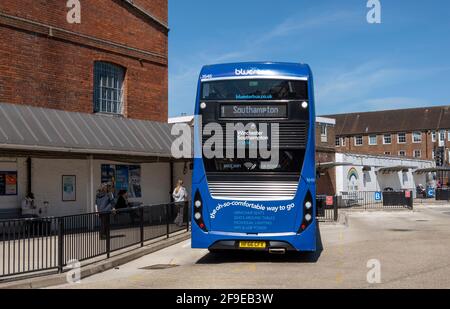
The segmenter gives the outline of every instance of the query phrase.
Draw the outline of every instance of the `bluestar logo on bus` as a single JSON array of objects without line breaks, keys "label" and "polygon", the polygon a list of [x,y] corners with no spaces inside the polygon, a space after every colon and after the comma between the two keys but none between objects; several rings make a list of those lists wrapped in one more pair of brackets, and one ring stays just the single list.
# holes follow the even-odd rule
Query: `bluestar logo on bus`
[{"label": "bluestar logo on bus", "polygon": [[238,76],[245,76],[262,75],[266,75],[270,74],[270,72],[269,70],[265,70],[254,68],[250,68],[252,69],[235,69],[235,75]]}]

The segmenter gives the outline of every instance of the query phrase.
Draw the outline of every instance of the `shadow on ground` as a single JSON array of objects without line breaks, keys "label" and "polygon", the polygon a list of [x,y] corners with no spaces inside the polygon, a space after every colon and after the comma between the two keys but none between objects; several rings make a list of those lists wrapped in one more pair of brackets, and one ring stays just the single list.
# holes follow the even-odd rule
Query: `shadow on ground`
[{"label": "shadow on ground", "polygon": [[271,254],[267,252],[247,251],[231,251],[231,250],[212,253],[209,253],[197,261],[196,264],[215,264],[230,263],[255,262],[286,263],[316,263],[319,259],[323,250],[323,246],[321,236],[319,223],[317,226],[317,251],[313,252],[287,252],[286,254],[282,255]]}]

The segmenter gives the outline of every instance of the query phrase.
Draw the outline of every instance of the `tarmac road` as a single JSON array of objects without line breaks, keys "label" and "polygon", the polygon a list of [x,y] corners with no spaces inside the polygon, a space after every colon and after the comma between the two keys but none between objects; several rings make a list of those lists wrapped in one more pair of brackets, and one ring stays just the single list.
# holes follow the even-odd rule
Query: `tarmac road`
[{"label": "tarmac road", "polygon": [[[348,213],[349,226],[330,224],[321,224],[320,233],[323,250],[315,254],[296,253],[282,256],[259,253],[233,252],[222,254],[211,254],[206,250],[192,250],[189,240],[144,257],[115,269],[82,280],[81,284],[69,284],[55,288],[210,288],[242,288],[246,289],[263,288],[450,288],[450,206],[418,207],[415,211],[353,212]],[[381,284],[371,284],[367,282],[368,261],[376,259],[381,263]],[[152,269],[156,266],[161,265],[162,269]]]}]

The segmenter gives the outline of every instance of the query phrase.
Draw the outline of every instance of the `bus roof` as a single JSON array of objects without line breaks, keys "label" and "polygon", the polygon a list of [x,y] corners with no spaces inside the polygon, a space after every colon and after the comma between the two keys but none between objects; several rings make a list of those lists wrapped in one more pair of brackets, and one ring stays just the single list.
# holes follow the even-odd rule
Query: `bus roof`
[{"label": "bus roof", "polygon": [[244,62],[240,63],[232,63],[208,65],[203,67],[199,78],[203,81],[212,80],[238,78],[240,77],[245,78],[267,78],[274,77],[272,78],[281,77],[292,78],[309,79],[311,76],[311,72],[310,68],[307,64],[274,62]]}]

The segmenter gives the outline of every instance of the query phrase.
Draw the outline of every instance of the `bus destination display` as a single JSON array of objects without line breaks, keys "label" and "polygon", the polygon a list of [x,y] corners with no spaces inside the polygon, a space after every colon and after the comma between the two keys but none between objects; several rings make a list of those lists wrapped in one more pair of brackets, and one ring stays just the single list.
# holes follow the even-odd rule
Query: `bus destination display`
[{"label": "bus destination display", "polygon": [[220,118],[287,118],[287,106],[282,104],[274,105],[249,105],[237,104],[235,105],[225,104],[221,106]]}]

